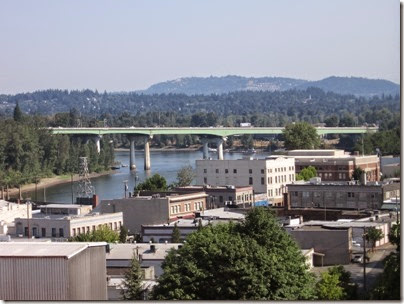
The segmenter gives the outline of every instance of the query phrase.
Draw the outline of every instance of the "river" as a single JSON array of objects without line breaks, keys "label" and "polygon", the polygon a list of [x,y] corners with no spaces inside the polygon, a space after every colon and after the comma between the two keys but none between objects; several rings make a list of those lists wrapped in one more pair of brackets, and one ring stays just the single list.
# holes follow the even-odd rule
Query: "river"
[{"label": "river", "polygon": [[[136,158],[135,162],[138,170],[130,172],[129,167],[123,167],[117,170],[112,174],[106,175],[91,179],[91,181],[100,200],[111,199],[124,197],[125,193],[124,186],[124,181],[127,181],[129,191],[133,191],[135,184],[135,175],[139,177],[137,183],[144,181],[149,176],[153,174],[157,173],[165,177],[168,184],[172,183],[176,181],[177,173],[183,166],[190,165],[195,169],[195,160],[202,159],[202,151],[151,151],[151,169],[147,177],[146,173],[143,169],[144,163],[144,155],[141,150],[136,153]],[[50,186],[45,189],[46,201],[57,203],[72,203],[72,188],[70,183],[66,183],[53,186]],[[117,151],[115,154],[115,160],[125,165],[129,165],[129,151]],[[35,192],[29,192],[23,196],[37,197],[37,201],[42,201],[44,197],[44,190],[40,189],[35,196]],[[224,152],[224,159],[238,159],[243,157],[243,153],[228,153]],[[73,185],[73,189],[74,201],[76,196],[77,186],[76,181]],[[257,152],[256,157],[263,158],[268,154],[258,154]],[[217,153],[211,153],[210,157],[217,158]]]}]

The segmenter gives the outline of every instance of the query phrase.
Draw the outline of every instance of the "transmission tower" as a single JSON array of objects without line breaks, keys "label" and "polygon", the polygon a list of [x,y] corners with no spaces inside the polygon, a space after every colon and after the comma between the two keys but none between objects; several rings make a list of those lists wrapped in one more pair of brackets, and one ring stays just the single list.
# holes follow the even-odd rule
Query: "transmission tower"
[{"label": "transmission tower", "polygon": [[86,197],[90,198],[91,197],[95,194],[95,190],[90,181],[89,176],[87,157],[80,157],[79,160],[79,179],[78,184],[77,197],[81,197],[82,198]]}]

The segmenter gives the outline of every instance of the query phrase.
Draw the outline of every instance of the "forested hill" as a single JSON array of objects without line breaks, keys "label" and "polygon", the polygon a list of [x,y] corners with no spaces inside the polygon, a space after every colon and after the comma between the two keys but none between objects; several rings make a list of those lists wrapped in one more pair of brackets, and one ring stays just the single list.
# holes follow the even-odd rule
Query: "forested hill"
[{"label": "forested hill", "polygon": [[79,91],[49,90],[13,95],[0,95],[0,114],[8,116],[12,115],[14,107],[18,103],[23,112],[29,114],[50,115],[62,112],[68,112],[72,109],[83,115],[97,116],[102,115],[119,115],[126,112],[132,115],[145,114],[151,112],[173,112],[180,115],[188,115],[200,112],[213,112],[218,116],[243,115],[255,113],[266,113],[277,116],[284,115],[296,120],[301,120],[306,116],[317,116],[312,118],[321,119],[325,115],[339,114],[345,111],[357,115],[364,115],[368,109],[385,107],[394,112],[399,111],[400,104],[398,95],[386,95],[382,97],[375,96],[371,98],[357,97],[350,95],[341,95],[315,88],[309,88],[305,90],[295,90],[268,92],[262,92],[244,91],[218,95],[196,95],[190,96],[183,94],[159,94],[149,95],[134,93],[100,93],[89,90]]},{"label": "forested hill", "polygon": [[357,96],[361,96],[370,97],[375,95],[390,94],[394,95],[399,93],[399,85],[389,81],[380,79],[372,79],[353,77],[337,77],[333,76],[317,81],[310,81],[298,79],[275,77],[249,78],[238,76],[212,77],[195,77],[181,78],[174,80],[158,83],[141,92],[145,94],[158,94],[181,93],[189,95],[200,94],[219,94],[240,91],[283,91],[291,89],[303,90],[309,87],[315,87],[320,88],[327,92],[329,91],[341,94],[351,94]]}]

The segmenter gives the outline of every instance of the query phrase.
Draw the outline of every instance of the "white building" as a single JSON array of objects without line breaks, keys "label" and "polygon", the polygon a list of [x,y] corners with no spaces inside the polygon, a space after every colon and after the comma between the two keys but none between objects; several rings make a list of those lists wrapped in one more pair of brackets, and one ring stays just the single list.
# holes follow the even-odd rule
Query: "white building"
[{"label": "white building", "polygon": [[14,221],[16,217],[22,217],[31,216],[31,211],[32,209],[30,204],[19,204],[6,201],[0,199],[0,235],[15,234],[15,225]]},{"label": "white building", "polygon": [[16,234],[29,237],[66,238],[80,234],[96,230],[99,226],[106,225],[115,231],[119,231],[123,222],[123,217],[122,212],[104,214],[92,213],[88,213],[92,206],[86,206],[67,204],[49,204],[51,205],[41,206],[41,213],[33,213],[31,217],[20,217],[15,219],[16,230]]},{"label": "white building", "polygon": [[286,190],[286,184],[295,181],[295,162],[294,158],[281,156],[271,156],[264,159],[257,159],[252,157],[235,160],[196,160],[196,183],[199,185],[211,185],[218,186],[223,185],[246,186],[253,186],[255,193],[265,193],[270,201],[274,205],[282,205],[283,194]]}]

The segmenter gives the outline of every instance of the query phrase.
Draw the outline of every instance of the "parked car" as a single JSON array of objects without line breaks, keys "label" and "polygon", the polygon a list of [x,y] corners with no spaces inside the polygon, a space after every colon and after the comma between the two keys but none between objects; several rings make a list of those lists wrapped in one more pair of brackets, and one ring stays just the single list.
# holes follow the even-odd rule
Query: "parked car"
[{"label": "parked car", "polygon": [[363,256],[361,255],[356,255],[352,258],[352,262],[355,263],[362,263],[363,261]]}]

